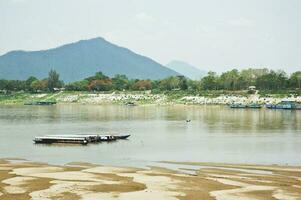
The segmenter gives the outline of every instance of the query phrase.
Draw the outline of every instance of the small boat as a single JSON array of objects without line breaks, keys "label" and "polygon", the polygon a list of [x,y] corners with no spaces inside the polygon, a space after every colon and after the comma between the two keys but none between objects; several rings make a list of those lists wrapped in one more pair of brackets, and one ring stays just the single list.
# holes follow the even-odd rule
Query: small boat
[{"label": "small boat", "polygon": [[262,108],[263,107],[259,104],[254,104],[256,103],[247,105],[247,108],[258,109]]},{"label": "small boat", "polygon": [[117,139],[126,139],[131,136],[129,135],[131,134],[128,134],[124,135],[115,135],[113,136]]},{"label": "small boat", "polygon": [[84,138],[65,137],[45,136],[42,136],[44,137],[35,137],[35,139],[33,141],[37,144],[50,144],[57,143],[74,144],[78,144],[87,145],[88,143],[88,141]]},{"label": "small boat", "polygon": [[277,104],[268,104],[267,103],[266,108],[271,109],[279,109],[294,110],[301,110],[301,105],[295,102],[296,101],[284,100]]},{"label": "small boat", "polygon": [[236,104],[232,104],[231,103],[230,108],[247,108],[247,106],[243,104],[239,103],[234,103]]},{"label": "small boat", "polygon": [[54,101],[33,101],[35,102],[29,102],[23,104],[25,105],[53,105],[57,103]]},{"label": "small boat", "polygon": [[263,107],[259,104],[251,103],[253,104],[244,104],[238,103],[240,104],[232,104],[231,103],[230,108],[246,108],[255,109],[259,109]]},{"label": "small boat", "polygon": [[137,104],[133,102],[126,102],[125,105],[128,106],[137,106]]}]

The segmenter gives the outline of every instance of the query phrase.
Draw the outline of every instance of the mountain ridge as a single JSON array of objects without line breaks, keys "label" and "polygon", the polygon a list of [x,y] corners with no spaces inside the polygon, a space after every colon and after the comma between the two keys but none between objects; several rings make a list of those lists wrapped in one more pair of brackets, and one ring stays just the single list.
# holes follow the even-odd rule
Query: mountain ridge
[{"label": "mountain ridge", "polygon": [[193,80],[197,80],[206,75],[208,73],[204,70],[202,70],[186,62],[179,60],[173,60],[166,64],[165,66],[181,74],[182,74],[187,77]]},{"label": "mountain ridge", "polygon": [[38,78],[42,78],[46,77],[49,70],[53,69],[58,71],[65,82],[70,82],[82,79],[92,75],[97,71],[101,71],[105,74],[112,77],[117,74],[126,74],[129,78],[148,79],[161,79],[169,76],[178,75],[180,74],[143,55],[141,55],[127,48],[119,46],[109,42],[100,36],[96,38],[88,39],[62,45],[50,49],[33,51],[16,50],[8,52],[0,57],[0,78],[11,79],[19,79],[23,80],[31,76],[35,76]]}]

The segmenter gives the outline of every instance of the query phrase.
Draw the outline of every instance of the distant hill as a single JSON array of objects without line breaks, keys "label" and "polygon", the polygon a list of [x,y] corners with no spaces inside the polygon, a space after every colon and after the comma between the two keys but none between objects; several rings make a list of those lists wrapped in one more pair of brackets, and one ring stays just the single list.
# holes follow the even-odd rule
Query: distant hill
[{"label": "distant hill", "polygon": [[26,79],[30,76],[34,76],[38,78],[44,78],[48,76],[48,72],[52,69],[57,71],[65,82],[70,82],[83,79],[94,74],[98,71],[100,71],[109,76],[113,76],[116,74],[126,74],[129,78],[150,79],[161,79],[173,75],[178,75],[178,73],[162,65],[147,57],[139,55],[126,48],[120,47],[109,42],[102,38],[93,38],[95,39],[83,40],[48,50],[34,51],[12,51],[4,55],[0,56],[0,79],[18,79],[22,80]]},{"label": "distant hill", "polygon": [[181,74],[182,74],[187,77],[194,80],[199,80],[199,79],[207,74],[207,72],[203,70],[198,69],[198,68],[191,65],[185,62],[181,61],[173,60],[175,61],[172,61],[166,65],[169,68]]}]

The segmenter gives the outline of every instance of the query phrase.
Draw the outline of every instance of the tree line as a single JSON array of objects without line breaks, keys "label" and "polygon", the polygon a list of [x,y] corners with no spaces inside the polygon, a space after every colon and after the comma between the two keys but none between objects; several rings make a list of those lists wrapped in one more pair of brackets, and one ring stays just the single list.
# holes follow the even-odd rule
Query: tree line
[{"label": "tree line", "polygon": [[272,90],[295,89],[301,89],[301,71],[294,72],[289,76],[282,70],[275,71],[266,69],[267,68],[261,69],[253,69],[249,68],[251,69],[247,69],[239,71],[235,69],[225,72],[219,75],[213,72],[209,72],[207,76],[203,77],[200,84],[203,89],[208,90],[217,90],[221,89],[228,90],[242,90],[247,88],[250,86],[256,86],[257,89],[266,90]]},{"label": "tree line", "polygon": [[52,70],[48,73],[48,77],[44,79],[40,80],[33,76],[31,76],[26,80],[10,80],[0,79],[0,91],[22,91],[37,92],[41,91],[46,92],[53,92],[58,88],[62,88],[64,85],[63,80],[62,82],[59,78],[59,74],[54,70]]},{"label": "tree line", "polygon": [[204,77],[199,80],[190,80],[183,76],[173,76],[160,80],[152,80],[130,79],[124,75],[116,75],[112,78],[105,75],[101,72],[97,72],[95,75],[76,82],[65,84],[59,78],[59,74],[53,70],[50,71],[47,78],[40,80],[34,77],[29,77],[26,81],[18,80],[0,80],[0,90],[13,91],[48,92],[52,92],[56,90],[56,88],[64,88],[69,91],[105,91],[116,90],[120,91],[131,90],[135,90],[139,91],[144,90],[170,91],[175,90],[188,90],[192,91],[213,90],[228,90],[233,91],[240,90],[244,90],[251,86],[256,86],[257,89],[264,90],[269,90],[273,91],[289,89],[300,90],[301,88],[301,71],[294,72],[290,76],[281,70],[277,71],[265,69],[253,69],[240,70],[234,69],[223,73],[219,75],[214,72],[210,72]]}]

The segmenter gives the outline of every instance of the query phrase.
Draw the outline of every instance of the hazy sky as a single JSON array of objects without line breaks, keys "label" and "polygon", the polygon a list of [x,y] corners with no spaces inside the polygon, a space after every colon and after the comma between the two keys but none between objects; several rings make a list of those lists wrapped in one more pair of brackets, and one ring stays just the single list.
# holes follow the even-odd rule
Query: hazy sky
[{"label": "hazy sky", "polygon": [[301,0],[184,0],[68,0],[0,0],[0,55],[12,50],[20,49],[25,50],[36,50],[45,49],[71,42],[100,36],[114,43],[128,48],[138,53],[150,57],[163,64],[175,59],[185,61],[205,70],[223,71],[231,68],[266,67],[290,71],[301,70]]}]

